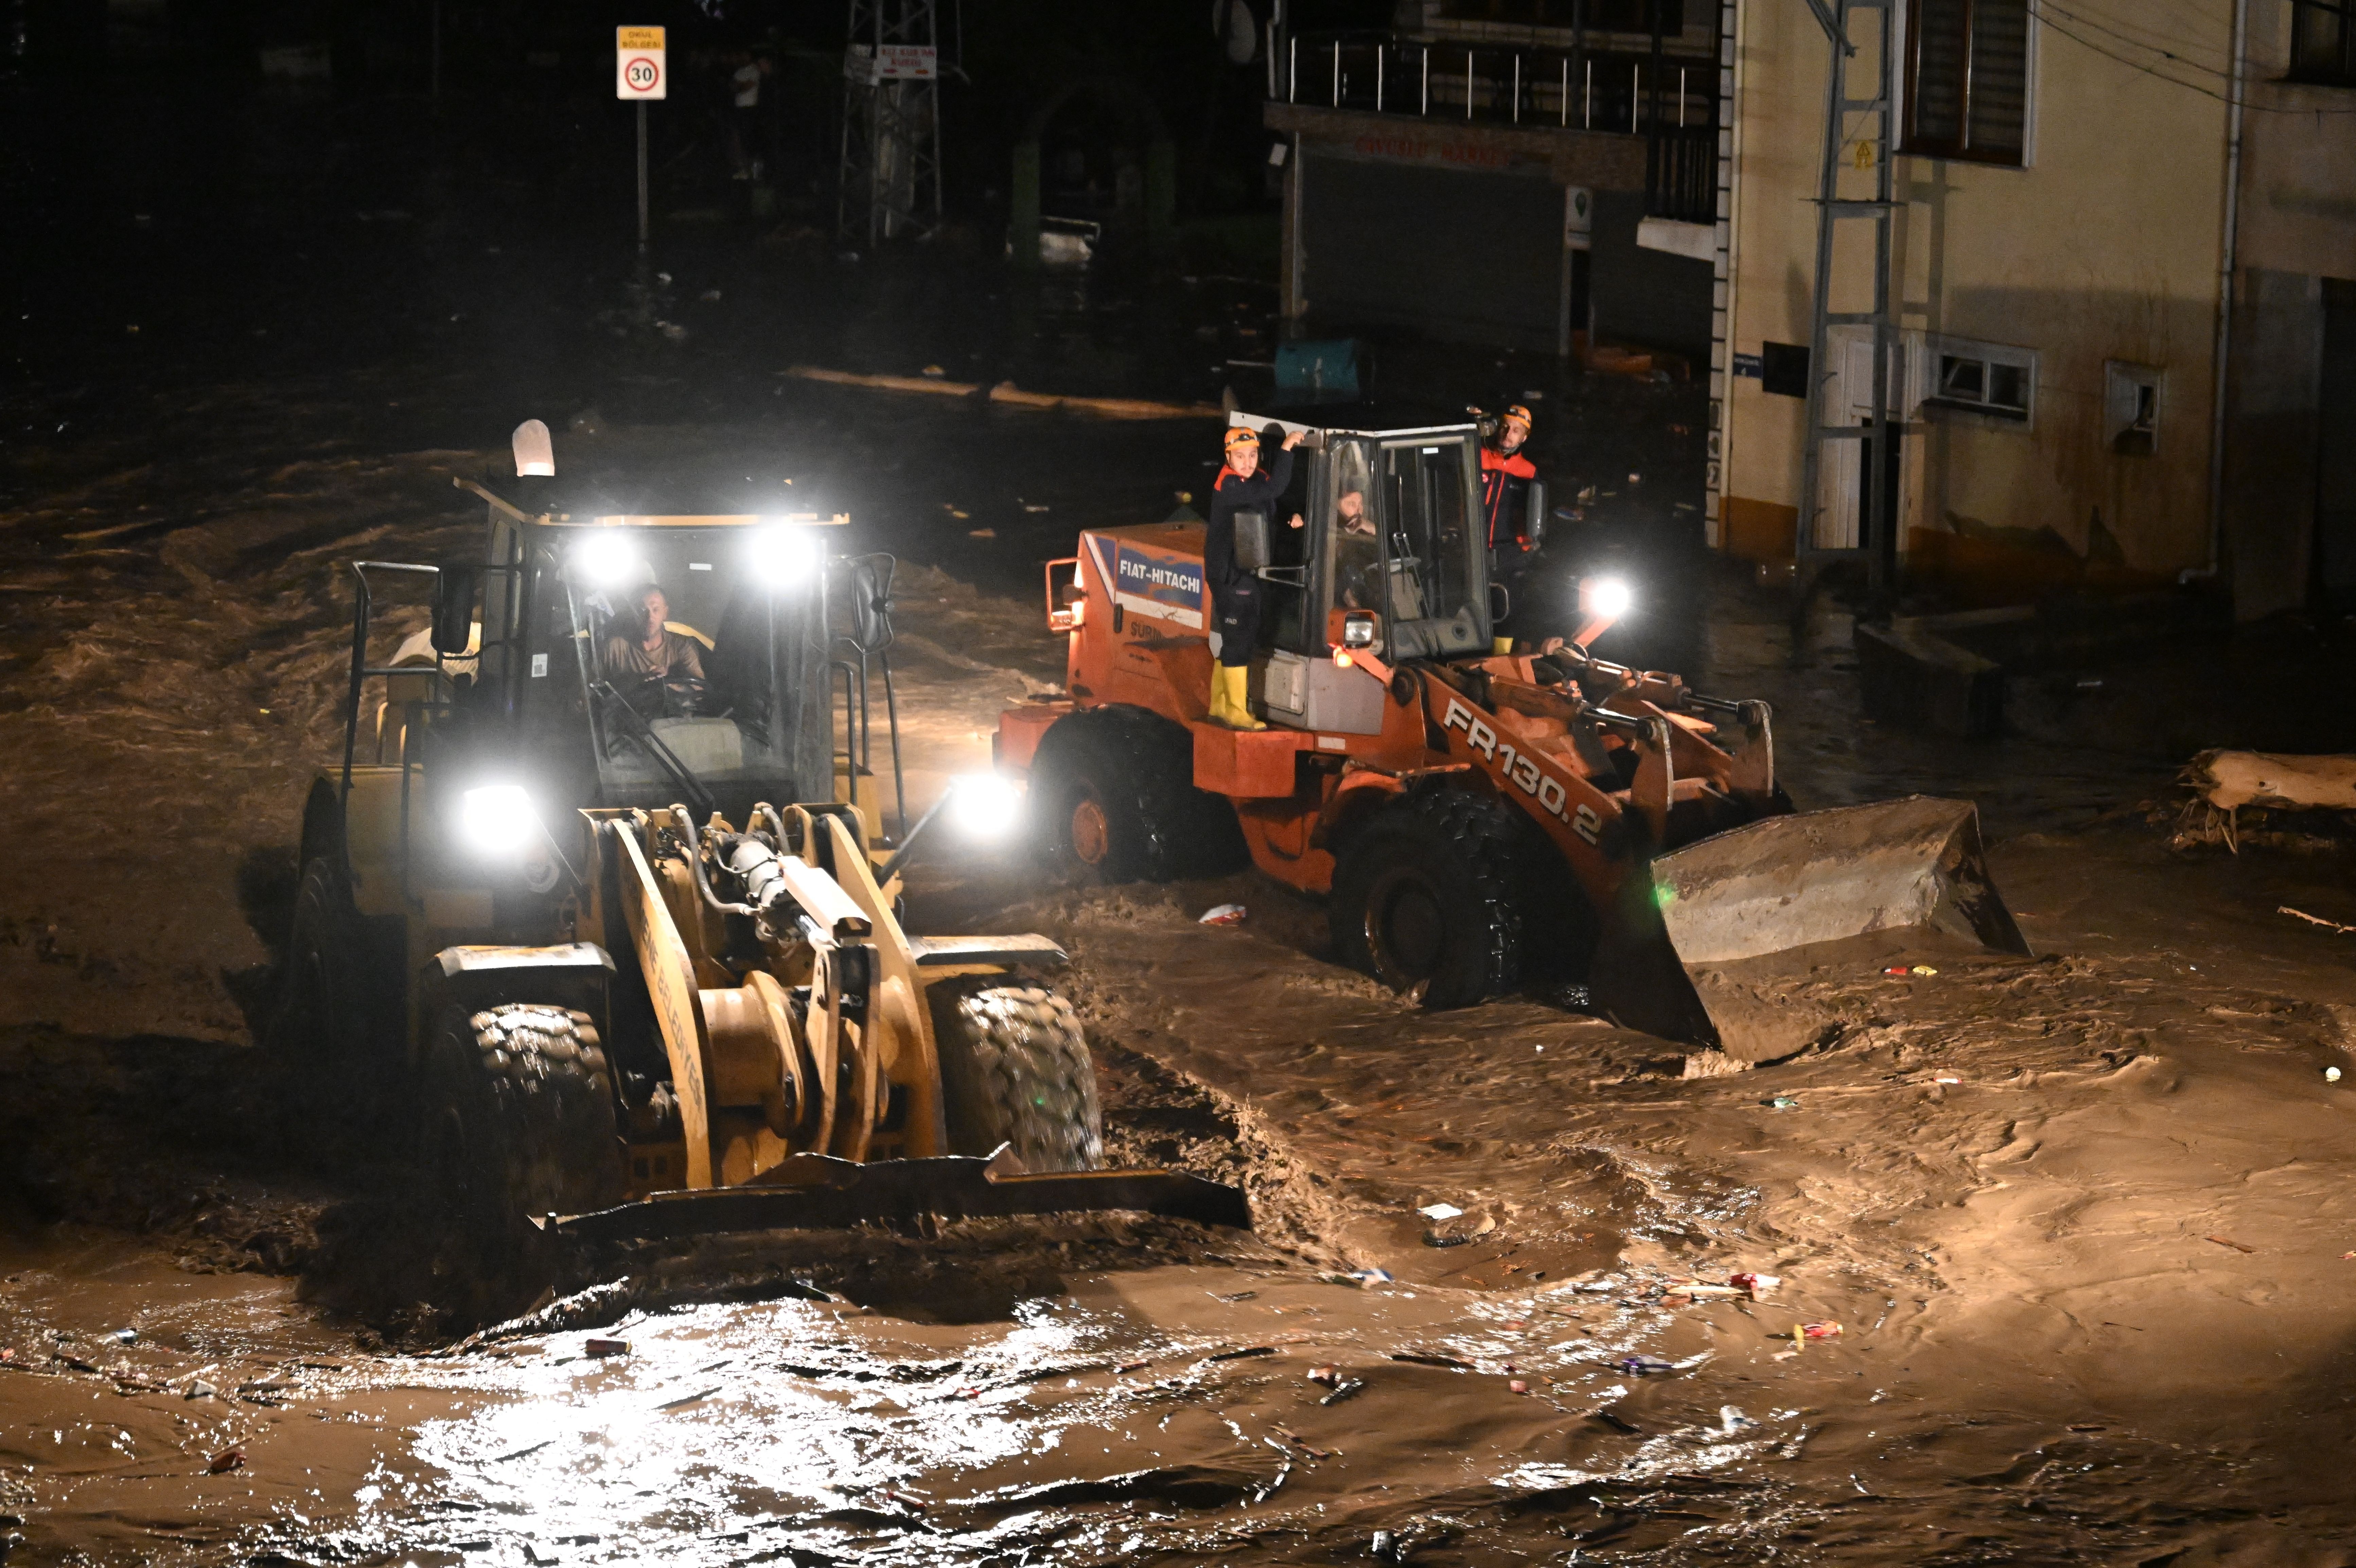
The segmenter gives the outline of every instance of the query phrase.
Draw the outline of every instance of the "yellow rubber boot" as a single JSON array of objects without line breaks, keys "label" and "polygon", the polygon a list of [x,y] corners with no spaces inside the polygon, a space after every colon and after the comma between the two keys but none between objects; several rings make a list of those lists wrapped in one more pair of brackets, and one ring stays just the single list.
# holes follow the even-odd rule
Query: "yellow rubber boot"
[{"label": "yellow rubber boot", "polygon": [[1216,680],[1226,712],[1220,720],[1230,727],[1245,731],[1262,730],[1269,726],[1253,715],[1248,705],[1248,668],[1243,667],[1232,668],[1221,665],[1216,668]]},{"label": "yellow rubber boot", "polygon": [[1214,661],[1212,668],[1207,715],[1210,722],[1223,725],[1228,725],[1226,687],[1223,679],[1224,668]]}]

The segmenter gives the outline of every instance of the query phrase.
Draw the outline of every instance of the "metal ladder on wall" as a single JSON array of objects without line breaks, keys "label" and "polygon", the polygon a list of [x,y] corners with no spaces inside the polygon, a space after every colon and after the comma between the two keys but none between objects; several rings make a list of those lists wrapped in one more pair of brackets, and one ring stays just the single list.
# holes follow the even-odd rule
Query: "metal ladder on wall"
[{"label": "metal ladder on wall", "polygon": [[[1862,561],[1872,598],[1886,603],[1895,589],[1899,506],[1898,413],[1890,405],[1892,362],[1898,351],[1898,328],[1891,298],[1892,226],[1898,208],[1893,199],[1894,84],[1898,74],[1898,0],[1807,0],[1832,46],[1820,176],[1813,317],[1809,342],[1807,419],[1796,542],[1798,571],[1795,624],[1803,618],[1818,577],[1837,562]],[[1868,424],[1835,424],[1826,401],[1828,387],[1846,381],[1828,361],[1835,346],[1833,328],[1869,327],[1872,336],[1872,384]],[[1843,224],[1872,225],[1873,260],[1869,310],[1835,311],[1837,241]],[[1852,464],[1858,485],[1853,526],[1842,526],[1825,506],[1826,479],[1838,463]],[[1850,97],[1852,70],[1865,47],[1879,50],[1872,97]],[[1872,38],[1861,46],[1853,29],[1860,15],[1875,17]],[[1869,196],[1858,188],[1869,183],[1856,177],[1870,168]],[[1838,341],[1845,358],[1849,338]]]}]

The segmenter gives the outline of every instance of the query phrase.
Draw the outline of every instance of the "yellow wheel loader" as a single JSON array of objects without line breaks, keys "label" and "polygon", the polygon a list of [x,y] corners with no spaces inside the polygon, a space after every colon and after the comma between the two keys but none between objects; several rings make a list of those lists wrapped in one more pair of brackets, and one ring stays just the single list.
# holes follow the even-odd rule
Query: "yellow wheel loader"
[{"label": "yellow wheel loader", "polygon": [[[407,1123],[444,1230],[480,1281],[479,1313],[517,1305],[561,1248],[867,1222],[1121,1208],[1246,1226],[1241,1193],[1174,1172],[1105,1170],[1095,1069],[1072,1007],[1034,978],[1066,958],[1042,936],[917,937],[898,919],[903,865],[937,813],[1011,824],[1020,800],[988,776],[958,785],[913,827],[902,813],[895,706],[889,682],[889,558],[836,555],[842,518],[533,512],[469,484],[490,509],[485,553],[455,565],[358,562],[344,756],[312,782],[303,824],[302,876],[278,1003],[263,1040],[302,1116],[322,1130]],[[380,596],[401,582],[426,590],[432,624],[387,652]],[[889,782],[871,763],[866,678],[880,661],[888,701]],[[518,474],[553,472],[537,423],[518,431]]]}]

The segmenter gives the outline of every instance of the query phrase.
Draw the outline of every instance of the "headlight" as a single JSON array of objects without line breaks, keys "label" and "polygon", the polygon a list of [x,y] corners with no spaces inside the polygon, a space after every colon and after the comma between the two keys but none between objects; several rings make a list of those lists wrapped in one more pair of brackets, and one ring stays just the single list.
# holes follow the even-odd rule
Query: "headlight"
[{"label": "headlight", "polygon": [[1010,780],[994,773],[962,775],[951,781],[949,809],[960,832],[978,837],[998,837],[1011,832],[1021,821],[1023,800],[1022,791]]},{"label": "headlight", "polygon": [[524,788],[504,784],[467,789],[462,797],[459,822],[460,835],[469,849],[485,857],[518,858],[538,847],[543,836],[542,826]]},{"label": "headlight", "polygon": [[603,532],[587,534],[573,547],[570,562],[577,577],[594,590],[605,590],[627,585],[644,575],[644,564],[634,540],[624,534]]},{"label": "headlight", "polygon": [[1590,579],[1582,585],[1581,596],[1585,609],[1590,613],[1606,618],[1616,618],[1626,614],[1633,605],[1633,589],[1623,579],[1613,577]]},{"label": "headlight", "polygon": [[806,583],[821,566],[824,555],[819,540],[807,530],[774,525],[755,533],[749,544],[749,562],[757,577],[773,588],[795,587]]}]

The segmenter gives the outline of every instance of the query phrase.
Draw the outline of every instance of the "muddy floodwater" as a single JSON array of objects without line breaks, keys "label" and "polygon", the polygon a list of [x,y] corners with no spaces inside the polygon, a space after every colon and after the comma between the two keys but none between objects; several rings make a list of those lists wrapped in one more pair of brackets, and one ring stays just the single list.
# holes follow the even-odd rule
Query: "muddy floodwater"
[{"label": "muddy floodwater", "polygon": [[[2019,960],[1866,944],[1821,950],[1794,994],[1843,1021],[1826,1044],[1774,1067],[1689,1079],[1678,1052],[1542,995],[1425,1015],[1330,961],[1322,908],[1258,879],[1080,891],[1044,885],[1014,849],[944,844],[916,878],[913,926],[1053,935],[1106,1083],[1108,1153],[1242,1185],[1251,1233],[1118,1216],[775,1240],[761,1291],[626,1283],[554,1326],[464,1340],[392,1237],[420,1218],[400,1150],[317,1149],[284,1123],[249,1040],[269,991],[307,771],[339,750],[350,557],[441,561],[469,546],[480,516],[452,479],[482,477],[517,419],[549,419],[562,466],[623,498],[810,496],[851,513],[851,545],[901,556],[895,673],[916,789],[986,762],[997,711],[1063,679],[1038,604],[1038,568],[1088,525],[1158,520],[1208,478],[1208,421],[1118,423],[812,385],[776,373],[799,360],[913,374],[937,355],[963,374],[1216,402],[1218,364],[1269,331],[1265,294],[1199,279],[1163,318],[1083,290],[964,314],[956,284],[859,283],[827,257],[767,291],[742,258],[666,260],[676,279],[564,275],[556,307],[596,327],[477,374],[463,314],[523,338],[554,248],[363,191],[348,215],[253,257],[254,276],[178,328],[30,317],[0,489],[0,768],[16,870],[0,887],[0,1510],[11,1563],[1873,1563],[2339,1564],[2356,1562],[2356,938],[2277,911],[2356,926],[2349,865],[2328,856],[2169,849],[2177,745],[2122,739],[2131,670],[2022,693],[2020,734],[1965,746],[1865,724],[1838,604],[1822,606],[1794,660],[1783,601],[1696,553],[1704,405],[1693,386],[1607,381],[1494,356],[1431,357],[1419,408],[1542,391],[1542,456],[1643,572],[1644,608],[1601,651],[1684,666],[1703,689],[1775,703],[1779,768],[1803,809],[1931,791],[1981,802],[1995,875],[2037,956]],[[388,301],[363,353],[305,333],[347,307],[310,269],[341,266]],[[91,288],[135,295],[136,247]]]}]

